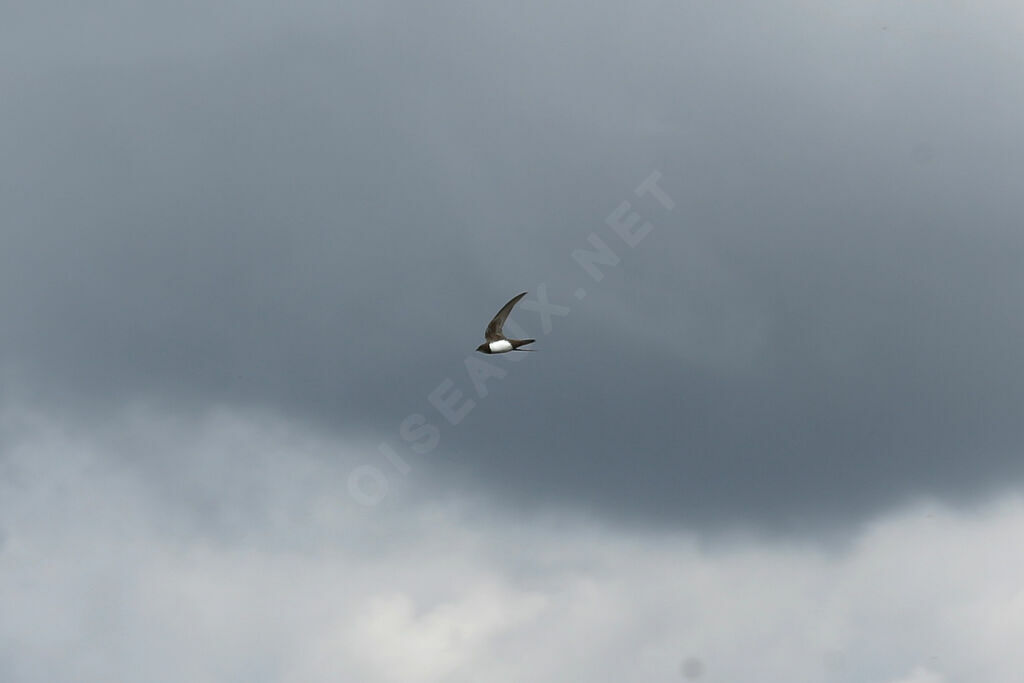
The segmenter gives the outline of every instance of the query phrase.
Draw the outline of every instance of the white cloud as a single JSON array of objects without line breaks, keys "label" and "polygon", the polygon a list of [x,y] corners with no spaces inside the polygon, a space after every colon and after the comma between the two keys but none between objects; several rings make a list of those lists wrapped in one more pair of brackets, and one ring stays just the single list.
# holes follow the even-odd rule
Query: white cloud
[{"label": "white cloud", "polygon": [[917,667],[906,677],[901,678],[897,681],[893,681],[893,683],[945,683],[945,679],[941,676],[924,667]]},{"label": "white cloud", "polygon": [[768,539],[709,542],[691,533],[616,527],[585,517],[539,512],[520,519],[467,493],[460,500],[430,500],[429,472],[418,471],[379,508],[363,508],[348,499],[346,475],[363,451],[281,420],[232,413],[197,420],[158,418],[140,411],[100,427],[62,428],[49,420],[6,414],[0,462],[0,677],[5,680],[245,681],[734,681],[947,683],[956,680],[1013,682],[1024,665],[1024,582],[1018,569],[1024,565],[1024,499],[1010,495],[968,512],[924,502],[881,516],[840,550]]}]

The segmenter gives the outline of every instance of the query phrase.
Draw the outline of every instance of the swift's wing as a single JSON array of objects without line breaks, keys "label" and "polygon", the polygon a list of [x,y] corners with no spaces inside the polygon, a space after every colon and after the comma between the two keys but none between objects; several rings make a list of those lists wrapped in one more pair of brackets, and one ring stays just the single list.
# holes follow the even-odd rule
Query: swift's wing
[{"label": "swift's wing", "polygon": [[504,323],[515,304],[528,292],[524,292],[519,294],[506,303],[494,317],[490,322],[485,332],[485,341],[490,342],[502,339],[504,338],[502,330]]}]

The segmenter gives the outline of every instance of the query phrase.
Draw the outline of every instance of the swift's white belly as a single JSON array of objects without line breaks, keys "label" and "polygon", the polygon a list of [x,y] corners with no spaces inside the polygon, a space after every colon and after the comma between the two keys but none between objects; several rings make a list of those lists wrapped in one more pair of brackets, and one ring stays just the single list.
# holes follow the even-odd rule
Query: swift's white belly
[{"label": "swift's white belly", "polygon": [[506,340],[498,340],[489,343],[488,347],[491,353],[500,353],[507,352],[512,350],[512,346],[510,342]]}]

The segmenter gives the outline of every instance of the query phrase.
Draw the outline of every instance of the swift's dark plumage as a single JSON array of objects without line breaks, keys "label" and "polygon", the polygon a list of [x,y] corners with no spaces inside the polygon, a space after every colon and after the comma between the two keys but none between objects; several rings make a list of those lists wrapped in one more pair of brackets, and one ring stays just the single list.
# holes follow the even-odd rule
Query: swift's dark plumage
[{"label": "swift's dark plumage", "polygon": [[530,349],[519,349],[524,345],[534,343],[534,339],[519,340],[506,338],[503,333],[503,326],[509,314],[517,302],[528,293],[524,292],[514,297],[504,305],[489,323],[485,332],[485,339],[487,343],[480,345],[476,350],[485,354],[503,353],[515,350],[526,351]]},{"label": "swift's dark plumage", "polygon": [[503,326],[514,305],[528,292],[523,292],[514,297],[503,306],[490,322],[485,331],[485,340],[489,342],[504,339],[502,331]]}]

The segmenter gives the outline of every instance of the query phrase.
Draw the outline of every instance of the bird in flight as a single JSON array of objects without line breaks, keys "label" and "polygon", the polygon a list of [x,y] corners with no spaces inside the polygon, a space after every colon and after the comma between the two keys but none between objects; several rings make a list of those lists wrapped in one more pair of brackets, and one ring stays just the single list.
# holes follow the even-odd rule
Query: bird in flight
[{"label": "bird in flight", "polygon": [[495,354],[508,352],[516,350],[529,351],[533,349],[521,349],[520,347],[534,342],[534,339],[507,339],[502,332],[503,325],[515,304],[528,292],[523,292],[514,297],[503,306],[490,322],[485,331],[485,343],[477,347],[477,351],[487,354]]}]

